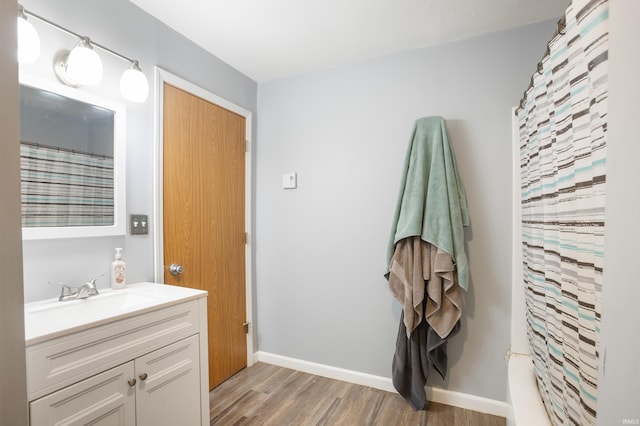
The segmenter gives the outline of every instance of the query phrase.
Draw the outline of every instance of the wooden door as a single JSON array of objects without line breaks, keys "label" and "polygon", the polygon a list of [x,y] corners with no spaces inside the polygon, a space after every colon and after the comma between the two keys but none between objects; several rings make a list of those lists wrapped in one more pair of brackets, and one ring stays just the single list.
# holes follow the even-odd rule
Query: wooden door
[{"label": "wooden door", "polygon": [[[247,365],[245,274],[245,118],[196,96],[166,83],[164,87],[163,136],[163,198],[165,283],[206,290],[208,294],[209,388],[213,388]],[[171,275],[168,268],[173,263],[183,266],[184,272],[178,275]]]}]

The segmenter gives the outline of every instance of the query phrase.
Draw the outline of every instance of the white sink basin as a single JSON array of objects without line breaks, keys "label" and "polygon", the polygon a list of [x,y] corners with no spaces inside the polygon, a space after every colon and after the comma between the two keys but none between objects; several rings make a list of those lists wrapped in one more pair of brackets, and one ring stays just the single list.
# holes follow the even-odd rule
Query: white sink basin
[{"label": "white sink basin", "polygon": [[56,300],[37,306],[30,308],[26,312],[41,321],[55,321],[59,320],[61,315],[72,318],[77,316],[88,317],[108,315],[124,310],[156,301],[158,298],[151,294],[146,294],[133,291],[129,289],[124,289],[121,291],[110,291],[104,290],[98,295],[83,299],[78,299],[61,302]]},{"label": "white sink basin", "polygon": [[128,286],[124,289],[115,290],[107,289],[99,289],[101,294],[84,299],[61,301],[53,299],[25,304],[25,339],[27,344],[77,331],[82,328],[96,325],[96,323],[111,321],[161,306],[178,303],[198,297],[205,292],[193,289],[152,283],[141,283]]}]

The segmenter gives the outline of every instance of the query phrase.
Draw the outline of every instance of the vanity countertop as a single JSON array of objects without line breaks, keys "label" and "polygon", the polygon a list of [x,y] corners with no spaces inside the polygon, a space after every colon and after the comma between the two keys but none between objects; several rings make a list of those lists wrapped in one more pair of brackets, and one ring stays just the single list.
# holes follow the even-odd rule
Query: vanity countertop
[{"label": "vanity countertop", "polygon": [[157,309],[200,298],[208,295],[206,291],[182,287],[146,282],[127,285],[124,289],[115,290],[109,289],[99,289],[100,294],[86,299],[73,300],[61,302],[56,298],[25,304],[25,342],[28,346],[110,322]]}]

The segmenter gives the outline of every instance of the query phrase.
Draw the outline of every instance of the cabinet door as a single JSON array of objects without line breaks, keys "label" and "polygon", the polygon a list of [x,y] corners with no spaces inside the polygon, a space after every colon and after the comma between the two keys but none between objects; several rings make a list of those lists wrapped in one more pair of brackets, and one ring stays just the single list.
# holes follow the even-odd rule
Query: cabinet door
[{"label": "cabinet door", "polygon": [[134,377],[134,362],[129,362],[69,386],[30,403],[30,425],[35,426],[53,425],[58,426],[78,426],[87,424],[105,426],[130,426],[135,425],[135,389],[128,384],[128,380]]},{"label": "cabinet door", "polygon": [[179,425],[183,426],[200,425],[201,416],[200,405],[199,340],[199,335],[195,335],[164,347],[135,360],[135,376],[137,380],[136,400],[137,412],[136,410],[137,426]]}]

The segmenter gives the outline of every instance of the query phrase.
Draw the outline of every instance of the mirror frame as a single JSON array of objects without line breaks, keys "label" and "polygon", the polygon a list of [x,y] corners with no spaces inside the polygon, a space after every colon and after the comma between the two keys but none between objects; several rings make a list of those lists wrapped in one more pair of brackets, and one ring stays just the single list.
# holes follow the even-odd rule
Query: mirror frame
[{"label": "mirror frame", "polygon": [[126,128],[126,109],[123,104],[106,99],[84,91],[63,85],[57,82],[45,80],[22,72],[19,75],[19,84],[55,93],[78,101],[95,105],[110,110],[114,112],[114,224],[107,226],[79,226],[57,227],[22,227],[22,240],[94,237],[126,235],[126,159],[125,150]]}]

